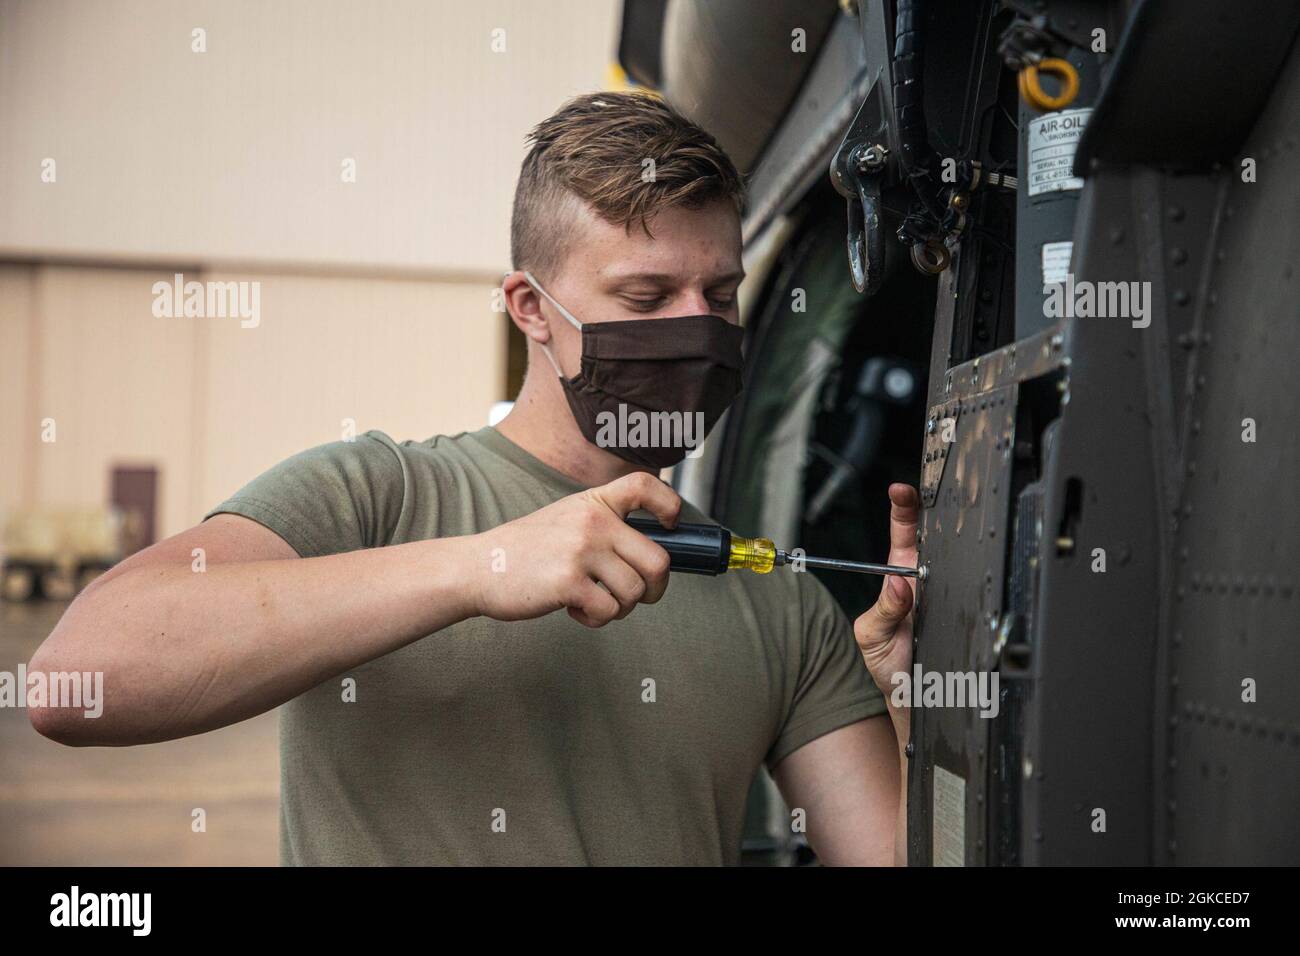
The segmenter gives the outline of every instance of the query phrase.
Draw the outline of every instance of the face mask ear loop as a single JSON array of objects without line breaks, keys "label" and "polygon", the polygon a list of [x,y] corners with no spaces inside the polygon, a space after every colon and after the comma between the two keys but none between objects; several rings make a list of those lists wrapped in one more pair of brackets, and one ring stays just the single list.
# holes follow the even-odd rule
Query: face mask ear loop
[{"label": "face mask ear loop", "polygon": [[577,329],[581,331],[583,325],[543,288],[537,280],[532,276],[530,272],[526,271],[523,273],[526,280],[533,289],[545,298]]},{"label": "face mask ear loop", "polygon": [[555,358],[549,346],[543,343],[539,343],[544,353],[552,365],[559,377],[563,379],[565,376],[561,368]]},{"label": "face mask ear loop", "polygon": [[[581,331],[583,325],[567,311],[558,301],[553,298],[529,272],[525,270],[523,274],[530,287],[545,298],[576,328]],[[541,343],[542,349],[560,378],[566,377],[548,345]]]}]

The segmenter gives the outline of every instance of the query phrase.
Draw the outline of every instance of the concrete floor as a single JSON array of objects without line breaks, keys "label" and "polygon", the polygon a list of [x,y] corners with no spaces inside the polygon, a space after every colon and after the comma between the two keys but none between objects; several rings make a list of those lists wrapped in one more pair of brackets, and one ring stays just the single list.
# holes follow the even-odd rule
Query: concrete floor
[{"label": "concrete floor", "polygon": [[[200,737],[132,748],[67,748],[43,738],[32,729],[25,709],[0,708],[0,865],[275,865],[278,861],[278,760],[277,719],[274,712]],[[18,664],[27,662],[67,606],[53,601],[19,605],[0,601],[0,670],[16,673]],[[206,810],[206,833],[192,833],[192,812],[196,807]]]}]

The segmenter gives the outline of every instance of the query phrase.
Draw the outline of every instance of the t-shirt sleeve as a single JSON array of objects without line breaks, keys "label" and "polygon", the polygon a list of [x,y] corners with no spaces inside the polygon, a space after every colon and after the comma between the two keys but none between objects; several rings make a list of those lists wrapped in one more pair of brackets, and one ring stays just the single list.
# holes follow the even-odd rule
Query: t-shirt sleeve
[{"label": "t-shirt sleeve", "polygon": [[220,513],[238,514],[264,525],[287,542],[302,557],[313,557],[387,545],[401,513],[406,485],[406,468],[395,443],[380,432],[368,432],[351,441],[338,441],[306,450],[268,469],[204,516],[204,520]]},{"label": "t-shirt sleeve", "polygon": [[885,700],[869,674],[853,635],[851,624],[831,595],[811,574],[798,574],[802,624],[802,644],[793,698],[778,737],[764,760],[769,770],[794,751],[824,734],[867,718],[886,713]]}]

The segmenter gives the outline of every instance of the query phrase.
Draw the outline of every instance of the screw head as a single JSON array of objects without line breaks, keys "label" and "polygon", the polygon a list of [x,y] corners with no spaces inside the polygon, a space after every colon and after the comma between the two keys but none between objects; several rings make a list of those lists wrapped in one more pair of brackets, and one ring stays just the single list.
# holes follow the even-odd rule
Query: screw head
[{"label": "screw head", "polygon": [[879,170],[885,165],[888,155],[888,149],[878,144],[872,144],[861,151],[858,160],[858,169],[863,172],[874,172]]}]

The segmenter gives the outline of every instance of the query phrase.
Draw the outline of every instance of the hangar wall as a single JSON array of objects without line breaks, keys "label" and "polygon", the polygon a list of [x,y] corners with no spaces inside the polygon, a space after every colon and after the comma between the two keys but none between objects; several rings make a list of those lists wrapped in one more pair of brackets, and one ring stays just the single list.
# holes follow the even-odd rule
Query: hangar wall
[{"label": "hangar wall", "polygon": [[[473,4],[400,0],[375,6],[337,0],[231,1],[176,4],[161,0],[0,0],[0,448],[0,523],[17,508],[104,505],[112,466],[155,465],[160,473],[156,535],[175,534],[267,466],[301,449],[340,437],[344,418],[404,440],[481,426],[506,391],[506,316],[492,309],[492,289],[507,268],[510,202],[527,130],[570,96],[606,86],[618,19],[615,0],[554,0],[543,17],[528,0],[485,0]],[[151,287],[179,272],[188,280],[260,282],[261,322],[247,329],[231,318],[156,318]],[[56,441],[40,441],[45,418],[56,421]],[[344,181],[347,160],[355,161],[355,181]]]},{"label": "hangar wall", "polygon": [[[154,465],[159,471],[158,532],[162,537],[183,529],[254,475],[298,450],[342,437],[345,419],[354,420],[357,433],[377,427],[401,440],[480,427],[491,404],[504,397],[505,317],[491,310],[493,284],[488,279],[437,280],[208,272],[186,273],[186,280],[260,282],[260,324],[243,329],[238,318],[157,318],[151,312],[153,282],[171,279],[167,270],[7,263],[0,269],[0,430],[6,438],[0,461],[0,521],[14,509],[95,505],[105,503],[112,466]],[[45,441],[45,420],[54,419],[54,441]]]}]

